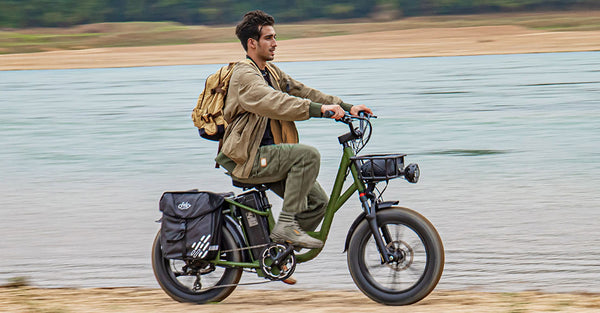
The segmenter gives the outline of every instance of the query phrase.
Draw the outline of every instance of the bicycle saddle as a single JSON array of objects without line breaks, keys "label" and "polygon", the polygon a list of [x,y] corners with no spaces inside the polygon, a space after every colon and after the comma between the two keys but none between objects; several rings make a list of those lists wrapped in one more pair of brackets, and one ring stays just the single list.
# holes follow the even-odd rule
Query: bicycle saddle
[{"label": "bicycle saddle", "polygon": [[233,179],[232,180],[232,185],[235,187],[241,188],[244,190],[255,189],[259,190],[264,189],[269,189],[263,184],[253,184],[240,182]]}]

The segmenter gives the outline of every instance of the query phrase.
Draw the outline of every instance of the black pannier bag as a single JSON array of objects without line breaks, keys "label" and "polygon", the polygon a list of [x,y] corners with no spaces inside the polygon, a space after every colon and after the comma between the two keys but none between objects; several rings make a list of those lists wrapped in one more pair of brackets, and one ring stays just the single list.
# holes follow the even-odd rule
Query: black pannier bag
[{"label": "black pannier bag", "polygon": [[222,221],[222,207],[224,200],[222,196],[214,193],[193,191],[179,192],[166,192],[161,196],[159,207],[163,213],[161,227],[160,243],[164,257],[168,259],[215,259],[219,250]]}]

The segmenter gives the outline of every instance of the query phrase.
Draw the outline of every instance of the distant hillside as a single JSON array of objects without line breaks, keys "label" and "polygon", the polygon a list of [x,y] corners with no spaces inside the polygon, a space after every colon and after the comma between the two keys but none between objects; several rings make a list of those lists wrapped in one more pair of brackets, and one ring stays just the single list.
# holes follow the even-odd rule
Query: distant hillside
[{"label": "distant hillside", "polygon": [[[37,28],[0,30],[0,54],[5,54],[110,47],[171,45],[201,43],[237,42],[232,25],[224,26],[193,26],[172,22],[123,22],[121,23],[99,23],[60,28]],[[417,28],[442,28],[511,25],[547,31],[600,30],[600,11],[577,11],[579,12],[521,13],[410,17],[384,22],[373,22],[350,20],[304,23],[284,23],[275,25],[280,40],[299,38],[320,37]]]},{"label": "distant hillside", "polygon": [[110,22],[151,21],[170,21],[188,25],[214,25],[235,23],[248,10],[261,9],[273,15],[277,22],[295,22],[319,19],[362,19],[367,18],[379,21],[393,20],[401,17],[443,15],[515,12],[531,12],[600,9],[600,1],[596,0],[421,0],[330,0],[326,1],[310,0],[284,0],[274,1],[252,0],[108,0],[0,0],[0,27],[17,28],[42,27],[63,27],[84,24]]}]

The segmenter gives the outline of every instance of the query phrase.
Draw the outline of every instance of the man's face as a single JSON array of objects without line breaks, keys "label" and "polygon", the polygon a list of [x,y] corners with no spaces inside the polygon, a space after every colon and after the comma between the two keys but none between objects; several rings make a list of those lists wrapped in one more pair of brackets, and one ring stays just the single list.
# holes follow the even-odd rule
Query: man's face
[{"label": "man's face", "polygon": [[256,55],[264,61],[272,61],[274,58],[275,50],[277,46],[276,39],[276,34],[273,26],[262,26],[260,37],[256,45]]}]

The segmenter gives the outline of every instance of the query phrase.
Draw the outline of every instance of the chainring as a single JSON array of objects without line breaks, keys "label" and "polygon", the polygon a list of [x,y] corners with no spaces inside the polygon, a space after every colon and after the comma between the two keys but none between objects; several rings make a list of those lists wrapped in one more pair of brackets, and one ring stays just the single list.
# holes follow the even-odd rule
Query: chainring
[{"label": "chainring", "polygon": [[285,244],[271,243],[262,250],[259,262],[260,264],[260,268],[267,278],[271,280],[284,280],[290,277],[294,272],[296,265],[296,259],[293,251],[283,260],[278,265],[274,264],[278,257],[284,253],[288,248]]}]

